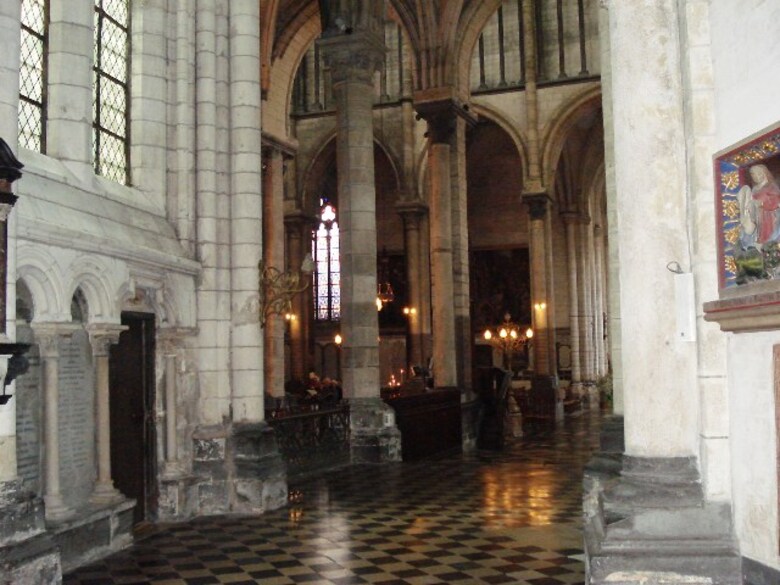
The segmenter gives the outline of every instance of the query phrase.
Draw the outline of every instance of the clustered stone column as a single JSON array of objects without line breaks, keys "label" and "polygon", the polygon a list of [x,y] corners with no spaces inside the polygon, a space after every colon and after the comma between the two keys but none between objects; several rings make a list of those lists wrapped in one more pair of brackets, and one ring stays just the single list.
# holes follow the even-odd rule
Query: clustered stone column
[{"label": "clustered stone column", "polygon": [[69,323],[34,323],[32,326],[40,352],[43,393],[44,427],[43,443],[45,447],[44,468],[44,499],[46,506],[46,519],[56,521],[72,516],[74,510],[65,505],[60,488],[59,409],[59,379],[58,375],[59,359],[59,348],[61,341],[71,336],[79,326]]},{"label": "clustered stone column", "polygon": [[[311,287],[300,293],[293,296],[292,303],[292,309],[297,318],[289,324],[290,342],[290,377],[294,380],[304,380],[308,366],[307,336],[306,331],[309,321],[309,313],[311,309]],[[307,245],[310,239],[305,238],[305,232],[310,231],[311,219],[300,213],[286,215],[284,219],[287,239],[287,270],[299,270],[305,255],[304,241]]]},{"label": "clustered stone column", "polygon": [[92,503],[101,505],[115,503],[125,498],[114,486],[111,471],[110,447],[111,443],[110,429],[109,380],[109,353],[111,345],[118,343],[121,332],[127,329],[126,325],[108,324],[91,324],[87,326],[94,362],[96,391],[95,414],[97,469],[97,477],[94,489],[90,499]]},{"label": "clustered stone column", "polygon": [[318,41],[326,62],[331,68],[337,120],[337,163],[341,237],[340,250],[342,271],[341,276],[342,377],[345,393],[351,399],[352,450],[353,460],[395,460],[400,458],[400,435],[394,425],[392,410],[380,400],[378,336],[378,321],[375,301],[377,288],[376,265],[377,259],[373,124],[373,88],[374,74],[384,60],[384,43],[379,35],[381,15],[375,10],[379,3],[365,0],[361,9],[343,16],[347,18],[366,17],[368,21],[356,20],[350,34],[338,34],[331,27],[335,22],[326,22],[323,27],[330,32]]},{"label": "clustered stone column", "polygon": [[580,346],[580,352],[582,363],[582,381],[588,395],[593,392],[595,382],[594,361],[594,338],[593,331],[594,327],[593,314],[592,284],[593,276],[591,269],[589,249],[587,244],[591,221],[588,215],[580,215],[578,228],[581,253],[578,257],[579,273],[582,277],[579,284]]}]

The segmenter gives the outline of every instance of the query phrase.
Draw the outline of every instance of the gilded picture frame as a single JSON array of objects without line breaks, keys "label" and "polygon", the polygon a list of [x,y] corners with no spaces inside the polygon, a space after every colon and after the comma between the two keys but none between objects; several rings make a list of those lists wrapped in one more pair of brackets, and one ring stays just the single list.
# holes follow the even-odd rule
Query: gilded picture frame
[{"label": "gilded picture frame", "polygon": [[754,136],[717,154],[714,159],[716,198],[716,222],[719,262],[719,283],[721,290],[748,285],[757,282],[780,281],[780,122]]}]

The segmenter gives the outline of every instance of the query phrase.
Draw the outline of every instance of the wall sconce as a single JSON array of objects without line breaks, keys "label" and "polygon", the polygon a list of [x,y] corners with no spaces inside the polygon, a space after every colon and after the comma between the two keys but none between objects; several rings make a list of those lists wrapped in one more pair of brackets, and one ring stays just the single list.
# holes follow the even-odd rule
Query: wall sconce
[{"label": "wall sconce", "polygon": [[404,307],[403,310],[403,314],[407,316],[411,316],[416,315],[417,311],[418,310],[414,307]]},{"label": "wall sconce", "polygon": [[284,317],[286,321],[291,322],[296,320],[297,318],[297,316],[293,313],[288,313],[285,313]]},{"label": "wall sconce", "polygon": [[[267,317],[272,314],[283,315],[289,322],[294,317],[291,303],[293,296],[307,289],[310,284],[310,276],[313,271],[313,262],[310,254],[307,254],[302,263],[300,270],[295,272],[289,270],[284,272],[273,266],[266,266],[262,260],[258,264],[259,269],[260,325],[264,327]],[[290,315],[293,317],[288,319],[286,315]]]},{"label": "wall sconce", "polygon": [[542,302],[540,303],[536,303],[534,304],[534,308],[538,311],[545,310],[546,308],[546,302]]},{"label": "wall sconce", "polygon": [[343,342],[343,338],[342,338],[341,334],[337,333],[334,337],[334,341],[336,345],[340,347]]}]

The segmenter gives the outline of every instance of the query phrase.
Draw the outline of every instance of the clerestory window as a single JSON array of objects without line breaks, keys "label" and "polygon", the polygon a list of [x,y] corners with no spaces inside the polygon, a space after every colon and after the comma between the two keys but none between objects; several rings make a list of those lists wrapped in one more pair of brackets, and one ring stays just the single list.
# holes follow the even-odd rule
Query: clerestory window
[{"label": "clerestory window", "polygon": [[21,43],[19,113],[18,120],[19,146],[44,153],[46,149],[46,81],[48,38],[48,0],[21,0]]},{"label": "clerestory window", "polygon": [[129,184],[129,143],[128,139],[129,67],[130,44],[129,37],[129,0],[95,0],[94,29],[94,47],[93,140],[93,155],[95,172],[118,183]]},{"label": "clerestory window", "polygon": [[315,267],[313,276],[314,310],[315,319],[322,321],[340,320],[340,280],[339,229],[335,207],[325,199],[321,199],[321,205],[318,226],[313,235],[312,251]]}]

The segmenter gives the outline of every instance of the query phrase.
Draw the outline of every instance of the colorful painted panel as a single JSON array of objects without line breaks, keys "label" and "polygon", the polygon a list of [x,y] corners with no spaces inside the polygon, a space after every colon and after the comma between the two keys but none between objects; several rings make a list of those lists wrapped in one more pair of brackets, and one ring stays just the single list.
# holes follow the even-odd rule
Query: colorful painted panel
[{"label": "colorful painted panel", "polygon": [[776,128],[715,158],[715,174],[717,193],[717,200],[719,251],[721,265],[720,286],[724,288],[762,281],[780,280],[780,185],[776,177],[780,177],[780,128]]}]

